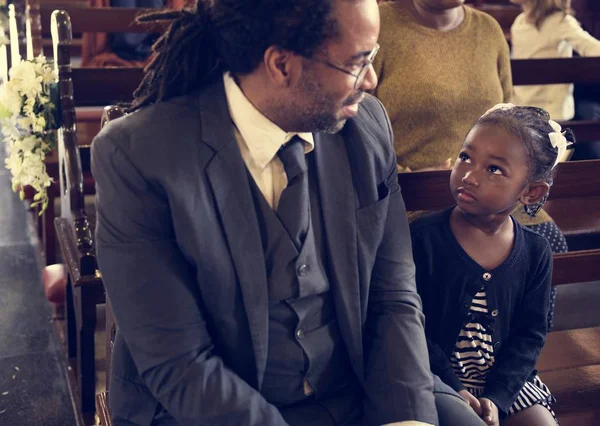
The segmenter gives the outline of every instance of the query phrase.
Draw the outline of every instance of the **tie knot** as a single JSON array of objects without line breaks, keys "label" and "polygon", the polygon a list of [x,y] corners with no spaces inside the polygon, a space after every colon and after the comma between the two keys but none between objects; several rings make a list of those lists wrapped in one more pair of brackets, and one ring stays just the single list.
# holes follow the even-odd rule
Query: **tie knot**
[{"label": "tie knot", "polygon": [[277,154],[283,164],[289,183],[297,176],[302,173],[306,172],[307,168],[304,150],[303,142],[301,138],[296,136],[287,143],[281,147]]}]

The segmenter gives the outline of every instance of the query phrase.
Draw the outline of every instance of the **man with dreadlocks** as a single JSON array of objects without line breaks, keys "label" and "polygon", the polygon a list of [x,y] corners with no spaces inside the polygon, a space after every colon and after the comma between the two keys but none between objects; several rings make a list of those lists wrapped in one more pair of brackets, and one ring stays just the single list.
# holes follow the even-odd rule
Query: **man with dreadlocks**
[{"label": "man with dreadlocks", "polygon": [[196,9],[147,15],[144,20],[171,19],[171,27],[154,45],[154,57],[137,92],[129,115],[108,124],[93,142],[93,170],[97,187],[97,246],[99,263],[118,326],[111,367],[109,402],[115,425],[335,425],[362,424],[434,425],[444,417],[444,406],[464,416],[441,424],[469,426],[484,423],[450,390],[434,394],[434,382],[429,368],[420,299],[417,294],[406,213],[397,181],[391,127],[381,103],[364,93],[378,83],[371,65],[378,48],[379,20],[377,0],[200,0]]}]

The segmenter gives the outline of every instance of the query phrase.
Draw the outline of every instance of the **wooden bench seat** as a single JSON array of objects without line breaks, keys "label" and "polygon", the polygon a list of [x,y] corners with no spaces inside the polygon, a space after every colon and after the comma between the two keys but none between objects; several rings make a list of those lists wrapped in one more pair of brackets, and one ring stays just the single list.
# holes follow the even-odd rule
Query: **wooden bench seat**
[{"label": "wooden bench seat", "polygon": [[600,399],[600,327],[552,332],[548,335],[546,344],[538,361],[537,367],[541,378],[548,386],[558,401],[554,407],[562,426],[566,424],[577,425],[594,425],[599,424],[591,419],[599,419],[600,409],[597,403]]},{"label": "wooden bench seat", "polygon": [[588,365],[586,366],[544,372],[540,376],[544,382],[551,390],[557,401],[556,405],[553,407],[560,420],[562,414],[577,412],[585,412],[596,409],[600,400],[600,365]]},{"label": "wooden bench seat", "polygon": [[576,368],[592,365],[600,364],[600,326],[588,328],[549,332],[546,343],[539,358],[537,367],[543,378],[545,372]]}]

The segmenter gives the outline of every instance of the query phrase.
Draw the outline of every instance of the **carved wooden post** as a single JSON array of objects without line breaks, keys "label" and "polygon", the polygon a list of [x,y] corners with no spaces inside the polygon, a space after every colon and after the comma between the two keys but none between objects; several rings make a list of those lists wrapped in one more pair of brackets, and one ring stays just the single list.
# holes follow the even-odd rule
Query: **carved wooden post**
[{"label": "carved wooden post", "polygon": [[85,211],[82,170],[77,140],[70,51],[72,42],[72,29],[69,15],[64,11],[57,11],[51,14],[51,31],[54,55],[54,65],[58,74],[60,95],[61,121],[58,133],[59,171],[61,206],[61,218],[56,219],[57,233],[64,236],[61,247],[66,246],[66,257],[69,273],[71,300],[66,300],[73,305],[72,317],[67,317],[69,336],[69,355],[76,355],[76,367],[80,413],[85,417],[93,414],[95,409],[95,349],[94,338],[96,323],[96,302],[104,298],[102,285],[98,275],[91,231]]}]

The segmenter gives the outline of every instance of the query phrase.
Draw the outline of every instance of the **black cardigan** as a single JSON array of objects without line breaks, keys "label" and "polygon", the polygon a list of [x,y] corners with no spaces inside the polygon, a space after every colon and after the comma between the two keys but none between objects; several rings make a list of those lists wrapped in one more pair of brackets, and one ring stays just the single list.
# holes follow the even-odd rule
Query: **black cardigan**
[{"label": "black cardigan", "polygon": [[489,314],[486,320],[491,323],[495,362],[494,367],[489,371],[483,396],[493,401],[504,418],[526,381],[534,378],[536,361],[545,342],[551,285],[552,254],[549,242],[543,237],[519,224],[514,219],[515,240],[512,250],[505,262],[493,270],[487,271],[473,260],[461,247],[450,228],[450,216],[452,208],[416,219],[411,225],[411,233],[418,291],[423,301],[432,372],[457,391],[465,388],[452,369],[450,358],[460,331],[469,319],[469,308],[475,294],[484,286],[486,291]]}]

